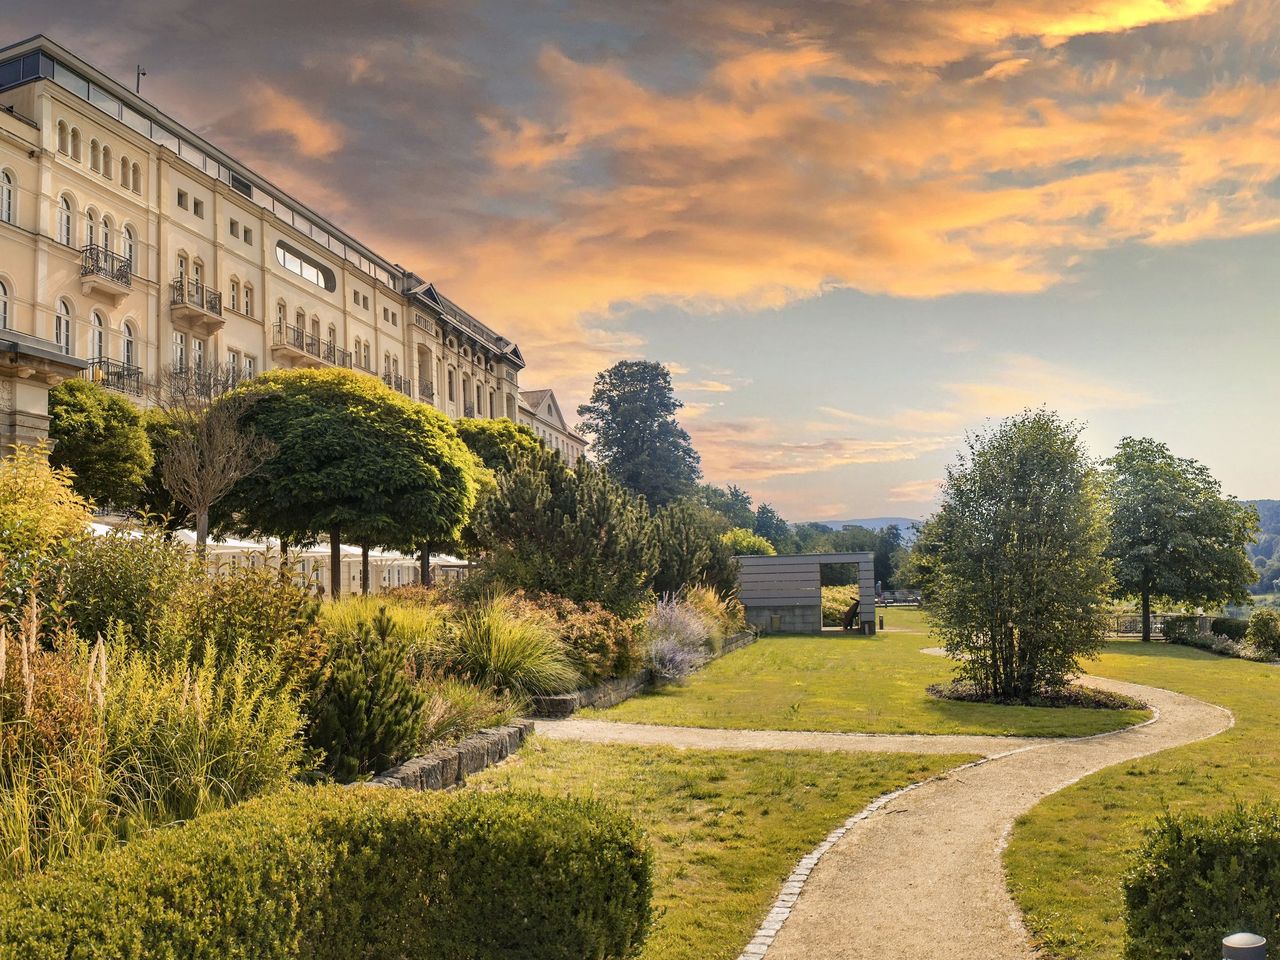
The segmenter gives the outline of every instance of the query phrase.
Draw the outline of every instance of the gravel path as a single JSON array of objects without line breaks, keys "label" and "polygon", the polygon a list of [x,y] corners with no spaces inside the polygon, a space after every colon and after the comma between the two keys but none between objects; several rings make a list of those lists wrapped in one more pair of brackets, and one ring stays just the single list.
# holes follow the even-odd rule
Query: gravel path
[{"label": "gravel path", "polygon": [[933,754],[976,754],[987,757],[999,756],[1021,749],[1054,741],[1038,738],[962,735],[861,734],[789,731],[709,729],[575,719],[536,721],[536,733],[550,739],[610,743],[658,745],[686,748],[741,750],[811,750],[837,752],[891,752]]}]

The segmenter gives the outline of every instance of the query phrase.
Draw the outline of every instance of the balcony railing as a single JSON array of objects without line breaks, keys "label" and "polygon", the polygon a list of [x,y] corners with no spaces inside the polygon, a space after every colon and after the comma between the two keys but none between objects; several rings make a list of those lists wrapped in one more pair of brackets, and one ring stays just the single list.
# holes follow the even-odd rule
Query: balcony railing
[{"label": "balcony railing", "polygon": [[336,366],[349,367],[353,365],[351,352],[337,345],[335,341],[322,339],[317,335],[295,325],[282,324],[278,322],[273,326],[273,346],[287,346]]},{"label": "balcony railing", "polygon": [[81,375],[86,379],[98,383],[110,389],[136,396],[143,396],[143,372],[139,367],[113,359],[100,358],[88,360],[88,366]]},{"label": "balcony railing", "polygon": [[96,244],[83,247],[82,254],[81,277],[99,276],[126,287],[132,287],[132,260]]},{"label": "balcony railing", "polygon": [[408,396],[412,397],[412,387],[409,378],[389,372],[384,372],[381,378],[386,385]]},{"label": "balcony railing", "polygon": [[475,404],[469,402],[464,402],[463,409],[463,417],[472,418],[476,416]]},{"label": "balcony railing", "polygon": [[417,391],[418,399],[423,402],[430,403],[434,402],[434,392],[432,382],[423,379],[419,379],[417,385]]},{"label": "balcony railing", "polygon": [[171,281],[171,305],[194,307],[217,316],[222,316],[222,296],[220,291],[210,288],[201,281],[180,275]]}]

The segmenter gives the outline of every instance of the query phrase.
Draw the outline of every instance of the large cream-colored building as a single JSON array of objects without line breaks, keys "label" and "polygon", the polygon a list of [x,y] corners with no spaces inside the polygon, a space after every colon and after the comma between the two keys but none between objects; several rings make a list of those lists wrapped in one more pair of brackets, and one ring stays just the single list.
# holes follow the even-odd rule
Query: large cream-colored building
[{"label": "large cream-colored building", "polygon": [[587,441],[570,428],[552,389],[541,389],[520,391],[517,422],[530,428],[549,447],[556,451],[566,462],[573,464],[586,454]]},{"label": "large cream-colored building", "polygon": [[247,376],[272,367],[347,367],[381,377],[389,386],[454,416],[520,418],[518,376],[525,363],[517,346],[468,314],[417,275],[385,258],[123,86],[43,36],[0,49],[0,325],[33,351],[31,363],[12,361],[13,377],[0,376],[0,415],[12,415],[18,391],[4,386],[16,376],[31,396],[80,367],[107,386],[143,399],[149,384],[170,370],[198,372],[222,363]]}]

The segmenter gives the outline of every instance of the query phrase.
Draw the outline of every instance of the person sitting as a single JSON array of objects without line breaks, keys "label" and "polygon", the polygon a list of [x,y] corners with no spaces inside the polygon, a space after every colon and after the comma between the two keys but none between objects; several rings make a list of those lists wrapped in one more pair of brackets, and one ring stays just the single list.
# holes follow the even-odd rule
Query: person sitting
[{"label": "person sitting", "polygon": [[845,614],[843,622],[843,629],[847,631],[853,630],[860,606],[860,599],[855,598]]}]

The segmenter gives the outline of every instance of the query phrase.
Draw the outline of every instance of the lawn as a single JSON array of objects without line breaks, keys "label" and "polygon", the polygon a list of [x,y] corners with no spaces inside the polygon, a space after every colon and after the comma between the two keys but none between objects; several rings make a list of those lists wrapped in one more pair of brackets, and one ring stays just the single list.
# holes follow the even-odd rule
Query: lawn
[{"label": "lawn", "polygon": [[1165,809],[1215,811],[1239,801],[1275,797],[1280,791],[1280,754],[1276,747],[1276,731],[1280,724],[1280,667],[1224,658],[1187,647],[1134,641],[1110,643],[1108,652],[1089,672],[1175,690],[1232,709],[1237,725],[1215,738],[1107,769],[1045,800],[1018,822],[1005,858],[1012,891],[1026,914],[1029,927],[1055,957],[1117,960],[1123,955],[1124,931],[1121,877],[1143,829]]},{"label": "lawn", "polygon": [[656,853],[655,905],[660,914],[641,960],[733,960],[749,940],[793,866],[835,827],[878,795],[935,774],[973,758],[961,756],[702,751],[534,740],[504,765],[471,778],[471,789],[513,787],[602,798],[630,811],[648,832]]},{"label": "lawn", "polygon": [[822,635],[765,637],[753,645],[715,661],[683,685],[633,699],[605,711],[587,711],[582,715],[598,719],[696,727],[889,733],[972,734],[1044,736],[1079,736],[1121,728],[1145,719],[1147,712],[1064,708],[1021,707],[941,701],[927,695],[926,686],[949,680],[952,670],[948,661],[919,651],[935,645],[918,610],[890,609],[884,613],[888,630],[870,638],[834,632]]}]

